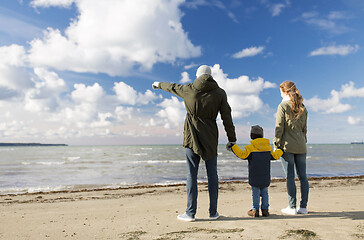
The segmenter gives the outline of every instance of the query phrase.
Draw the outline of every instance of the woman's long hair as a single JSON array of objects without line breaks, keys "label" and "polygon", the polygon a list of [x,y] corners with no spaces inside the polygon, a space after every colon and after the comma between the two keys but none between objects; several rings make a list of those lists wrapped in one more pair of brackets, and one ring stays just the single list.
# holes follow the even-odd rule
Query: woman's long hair
[{"label": "woman's long hair", "polygon": [[305,110],[305,107],[303,103],[303,99],[301,95],[293,82],[289,81],[285,81],[279,85],[282,92],[287,93],[291,101],[291,114],[290,112],[291,117],[294,116],[294,119],[298,119],[302,114]]}]

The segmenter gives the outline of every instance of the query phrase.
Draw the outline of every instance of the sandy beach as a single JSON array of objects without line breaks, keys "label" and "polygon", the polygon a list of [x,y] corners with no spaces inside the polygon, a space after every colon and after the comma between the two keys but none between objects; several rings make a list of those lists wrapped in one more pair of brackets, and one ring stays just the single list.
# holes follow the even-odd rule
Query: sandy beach
[{"label": "sandy beach", "polygon": [[310,178],[309,214],[290,216],[281,214],[281,208],[287,207],[287,195],[284,181],[280,180],[273,181],[269,189],[270,199],[270,217],[250,218],[247,213],[251,206],[251,193],[250,186],[245,182],[220,183],[219,202],[218,208],[221,218],[215,221],[208,221],[208,197],[206,184],[199,184],[198,210],[195,222],[183,222],[176,219],[177,215],[184,212],[186,203],[186,194],[184,185],[162,187],[141,187],[126,189],[44,193],[0,196],[0,239],[180,239],[364,239],[364,176],[359,177],[325,178]]}]

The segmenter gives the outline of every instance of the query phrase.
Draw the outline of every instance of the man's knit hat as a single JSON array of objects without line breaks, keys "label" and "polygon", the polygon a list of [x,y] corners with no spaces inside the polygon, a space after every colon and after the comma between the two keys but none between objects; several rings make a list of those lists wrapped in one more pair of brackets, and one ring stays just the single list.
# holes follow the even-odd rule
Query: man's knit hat
[{"label": "man's knit hat", "polygon": [[206,74],[211,75],[212,71],[211,73],[211,68],[209,66],[205,65],[201,65],[197,70],[196,75],[196,77],[200,77],[202,75]]},{"label": "man's knit hat", "polygon": [[251,129],[251,133],[258,135],[262,136],[261,137],[265,136],[263,134],[263,128],[258,125],[254,125],[256,126],[252,126]]}]

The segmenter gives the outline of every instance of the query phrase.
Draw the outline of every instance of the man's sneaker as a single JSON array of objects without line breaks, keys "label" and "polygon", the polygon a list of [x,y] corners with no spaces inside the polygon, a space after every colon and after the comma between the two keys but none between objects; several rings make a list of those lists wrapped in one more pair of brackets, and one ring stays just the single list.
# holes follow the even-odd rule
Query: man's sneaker
[{"label": "man's sneaker", "polygon": [[269,210],[267,209],[261,209],[262,213],[263,218],[264,217],[268,217],[269,215]]},{"label": "man's sneaker", "polygon": [[307,208],[303,208],[299,207],[297,210],[297,213],[300,214],[308,214],[308,212]]},{"label": "man's sneaker", "polygon": [[179,220],[190,222],[196,221],[195,220],[195,218],[190,216],[185,213],[184,214],[178,215],[177,218]]},{"label": "man's sneaker", "polygon": [[220,216],[218,212],[217,211],[215,215],[210,215],[209,218],[211,220],[217,220]]},{"label": "man's sneaker", "polygon": [[248,211],[248,215],[252,217],[259,217],[259,210],[256,210],[252,209]]},{"label": "man's sneaker", "polygon": [[297,213],[297,212],[296,208],[292,208],[288,206],[287,208],[281,209],[281,212],[288,215],[296,215]]}]

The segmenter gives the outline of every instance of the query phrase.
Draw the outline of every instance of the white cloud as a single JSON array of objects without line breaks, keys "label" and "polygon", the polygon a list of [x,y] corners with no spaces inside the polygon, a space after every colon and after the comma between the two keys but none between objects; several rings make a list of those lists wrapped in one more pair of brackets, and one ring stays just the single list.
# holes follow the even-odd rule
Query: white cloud
[{"label": "white cloud", "polygon": [[364,98],[364,87],[360,88],[355,88],[354,83],[350,81],[348,84],[344,84],[341,88],[340,94],[342,98],[351,98],[355,97]]},{"label": "white cloud", "polygon": [[65,120],[64,125],[74,126],[81,129],[87,127],[89,127],[90,123],[91,123],[97,120],[98,114],[97,107],[95,103],[80,103],[80,104],[69,107],[64,108],[60,113],[59,115],[54,115],[53,117],[53,121],[60,122],[62,118],[63,119]]},{"label": "white cloud", "polygon": [[181,84],[184,84],[189,82],[192,80],[189,78],[189,74],[186,72],[182,72],[181,75],[182,79],[180,81]]},{"label": "white cloud", "polygon": [[331,97],[328,99],[321,99],[316,96],[308,100],[304,101],[305,105],[315,112],[323,112],[328,114],[333,113],[340,113],[345,112],[353,108],[348,104],[343,104],[340,102],[340,98],[337,92],[333,90],[331,93]]},{"label": "white cloud", "polygon": [[282,10],[288,6],[290,4],[279,3],[277,4],[273,4],[271,8],[272,15],[273,17],[278,16],[281,14]]},{"label": "white cloud", "polygon": [[104,95],[104,91],[102,87],[97,83],[93,83],[95,84],[92,86],[86,86],[83,84],[75,84],[74,86],[75,90],[71,93],[72,99],[76,102],[82,102],[95,103],[99,101],[103,96]]},{"label": "white cloud", "polygon": [[35,68],[34,71],[35,76],[30,79],[34,82],[34,87],[27,90],[26,91],[24,99],[24,108],[29,111],[34,112],[52,111],[56,109],[59,105],[60,101],[60,95],[68,90],[68,88],[64,80],[60,78],[55,72],[51,72],[45,69],[41,68]]},{"label": "white cloud", "polygon": [[341,101],[346,98],[353,98],[355,97],[364,98],[364,87],[362,88],[356,89],[353,82],[348,82],[350,83],[342,85],[340,91],[332,90],[330,94],[332,96],[327,99],[321,99],[316,96],[310,99],[305,100],[305,104],[312,110],[316,112],[321,112],[330,114],[331,113],[340,113],[348,111],[352,109],[352,106],[348,104],[343,104]]},{"label": "white cloud", "polygon": [[[29,59],[33,65],[51,67],[60,70],[69,70],[79,72],[106,73],[110,75],[127,75],[133,68],[138,67],[147,70],[151,69],[154,64],[159,62],[172,63],[178,59],[196,57],[201,54],[200,48],[193,45],[184,31],[180,22],[182,15],[179,9],[182,0],[162,0],[158,1],[140,0],[119,1],[115,0],[102,1],[96,0],[77,0],[75,3],[80,14],[77,19],[73,20],[65,31],[64,35],[57,29],[48,28],[44,33],[43,38],[34,39],[30,42]],[[33,1],[38,7],[66,5],[73,1],[60,1],[55,4],[50,1]]]},{"label": "white cloud", "polygon": [[229,103],[232,109],[232,113],[234,118],[239,118],[248,116],[253,113],[258,112],[261,110],[264,104],[263,103],[259,96],[261,92],[265,89],[271,88],[275,88],[276,84],[266,81],[260,77],[256,80],[252,80],[247,76],[240,76],[237,78],[232,79],[228,78],[228,75],[224,73],[219,64],[215,64],[212,68],[212,72],[213,78],[217,81],[218,85],[226,91],[228,98]]},{"label": "white cloud", "polygon": [[35,82],[35,87],[43,90],[42,95],[43,96],[52,96],[56,94],[59,94],[68,90],[68,88],[65,82],[62,78],[59,77],[57,73],[48,71],[47,69],[41,68],[34,68],[34,72],[39,79],[41,81],[34,80]]},{"label": "white cloud", "polygon": [[21,67],[25,66],[26,56],[24,47],[19,45],[13,44],[11,44],[13,45],[0,47],[0,67],[7,67],[11,66],[16,67]]},{"label": "white cloud", "polygon": [[[148,72],[157,62],[173,63],[179,59],[201,56],[201,48],[193,45],[181,24],[182,12],[178,9],[184,0],[162,0],[158,1],[140,0],[127,0],[123,1],[113,0],[102,1],[92,0],[34,0],[29,4],[39,11],[44,7],[75,7],[79,15],[71,21],[66,29],[46,28],[39,37],[33,38],[41,30],[19,21],[3,21],[11,24],[7,26],[0,24],[0,31],[12,36],[20,37],[16,31],[6,30],[6,27],[20,25],[28,27],[31,31],[22,36],[29,36],[28,47],[15,44],[0,47],[0,108],[4,114],[0,115],[0,122],[4,128],[0,135],[5,136],[7,141],[13,140],[67,138],[72,139],[93,136],[111,136],[116,132],[123,134],[126,124],[132,123],[136,126],[142,126],[149,113],[138,106],[149,104],[161,97],[148,89],[143,93],[122,82],[114,83],[114,93],[109,94],[97,83],[88,86],[82,83],[74,83],[72,90],[58,74],[58,70],[93,73],[106,73],[110,75],[127,75],[138,68]],[[181,123],[173,119],[173,110],[163,103],[164,112],[159,112],[173,123],[157,118],[170,128]],[[139,129],[134,131],[136,136],[140,135],[147,136],[149,130]],[[183,110],[183,104],[172,100],[174,108],[181,104]],[[186,72],[181,78],[189,79]],[[12,119],[22,119],[25,121],[16,121]]]},{"label": "white cloud", "polygon": [[[13,11],[6,9],[8,10],[2,11],[0,13],[0,32],[5,33],[13,38],[24,40],[28,40],[33,38],[33,37],[42,33],[42,29],[32,24],[30,19],[27,18],[17,12],[13,12]],[[5,40],[7,38],[2,38],[2,40]],[[6,14],[3,13],[5,12]]]},{"label": "white cloud", "polygon": [[183,68],[187,70],[193,68],[194,68],[198,66],[198,64],[192,63],[188,65],[183,66],[185,67]]},{"label": "white cloud", "polygon": [[344,13],[345,12],[334,11],[330,12],[327,16],[320,16],[319,12],[313,11],[311,12],[307,12],[303,13],[300,19],[308,24],[316,27],[321,30],[327,31],[332,34],[341,34],[349,31],[350,30],[342,21],[346,19],[347,19],[351,18]]},{"label": "white cloud", "polygon": [[247,95],[243,94],[229,94],[228,96],[228,100],[230,105],[232,109],[232,115],[234,119],[237,119],[248,116],[252,113],[257,112],[262,109],[263,105],[264,105],[262,100],[260,99],[258,95],[251,94]]},{"label": "white cloud", "polygon": [[260,1],[264,6],[268,8],[272,15],[272,17],[274,17],[278,16],[282,13],[283,9],[290,6],[290,1],[288,0],[281,1],[280,3],[271,3],[270,1],[266,0],[260,0]]},{"label": "white cloud", "polygon": [[153,92],[148,89],[144,94],[140,93],[139,93],[132,87],[123,82],[118,82],[120,83],[114,83],[114,87],[113,89],[115,92],[117,96],[118,102],[121,104],[133,105],[140,104],[147,104],[152,101],[158,98],[158,96]]},{"label": "white cloud", "polygon": [[196,9],[200,6],[205,6],[216,7],[226,12],[229,18],[230,18],[235,22],[237,23],[238,21],[234,13],[229,10],[226,6],[223,1],[217,0],[212,1],[204,0],[194,0],[190,1],[186,1],[184,4],[184,6],[191,8]]},{"label": "white cloud", "polygon": [[142,104],[144,105],[148,104],[153,101],[161,97],[159,95],[158,97],[155,93],[148,89],[144,94],[140,93],[138,93],[138,97],[137,102],[138,104]]},{"label": "white cloud", "polygon": [[123,82],[118,82],[120,83],[114,83],[114,87],[113,89],[117,95],[118,101],[119,99],[120,104],[135,105],[137,101],[137,95],[138,95],[136,90],[130,86]]},{"label": "white cloud", "polygon": [[234,56],[231,57],[235,58],[239,58],[252,57],[262,53],[264,51],[265,47],[264,46],[260,46],[258,47],[252,47],[244,49],[232,55]]},{"label": "white cloud", "polygon": [[171,99],[164,99],[162,103],[158,105],[163,108],[162,110],[158,111],[156,115],[160,118],[164,119],[164,127],[167,128],[171,128],[180,126],[184,121],[186,112],[183,102],[181,102],[174,96],[172,96]]},{"label": "white cloud", "polygon": [[126,119],[131,119],[132,117],[133,108],[132,107],[128,107],[118,106],[115,108],[115,115],[117,120],[120,121],[120,122],[125,120]]},{"label": "white cloud", "polygon": [[348,116],[347,121],[350,125],[364,125],[364,120],[359,117]]},{"label": "white cloud", "polygon": [[31,75],[25,67],[27,64],[27,59],[24,47],[16,44],[13,44],[9,46],[4,46],[0,47],[0,99],[11,99],[20,97],[24,95],[26,90],[34,87],[34,83],[31,79]]},{"label": "white cloud", "polygon": [[339,55],[344,56],[355,53],[359,50],[359,45],[353,45],[355,46],[347,45],[341,45],[335,46],[337,45],[333,45],[331,46],[319,48],[313,51],[308,55],[310,56],[329,55]]},{"label": "white cloud", "polygon": [[57,7],[64,7],[66,8],[71,6],[72,4],[73,3],[77,1],[75,0],[35,0],[31,1],[30,5],[36,8],[37,7],[45,7],[47,8],[52,6]]},{"label": "white cloud", "polygon": [[92,122],[90,125],[91,128],[93,128],[108,127],[112,125],[112,122],[109,120],[111,119],[113,115],[110,113],[98,113],[98,118],[97,120]]},{"label": "white cloud", "polygon": [[9,89],[9,91],[11,91],[20,96],[23,95],[24,91],[29,88],[32,88],[34,84],[30,79],[30,74],[27,70],[23,68],[13,67],[0,67],[0,86],[4,89]]}]

